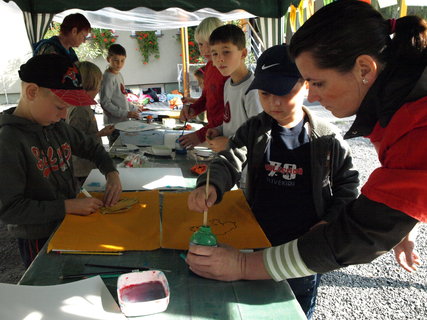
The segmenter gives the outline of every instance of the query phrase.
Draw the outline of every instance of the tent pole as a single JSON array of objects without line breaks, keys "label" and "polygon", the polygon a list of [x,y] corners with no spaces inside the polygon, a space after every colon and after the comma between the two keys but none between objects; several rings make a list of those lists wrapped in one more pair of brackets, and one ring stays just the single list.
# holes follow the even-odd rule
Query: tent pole
[{"label": "tent pole", "polygon": [[189,97],[189,74],[188,76],[189,68],[189,59],[188,38],[188,31],[187,27],[182,27],[181,29],[180,27],[181,39],[181,43],[182,61],[183,69],[182,67],[183,87],[183,93],[185,97]]}]

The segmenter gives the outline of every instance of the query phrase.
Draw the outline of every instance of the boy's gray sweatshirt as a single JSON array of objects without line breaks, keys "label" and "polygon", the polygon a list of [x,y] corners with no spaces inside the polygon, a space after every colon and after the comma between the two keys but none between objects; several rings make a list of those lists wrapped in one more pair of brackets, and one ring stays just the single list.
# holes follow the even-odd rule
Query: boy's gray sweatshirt
[{"label": "boy's gray sweatshirt", "polygon": [[104,112],[104,124],[113,124],[124,121],[128,119],[127,115],[129,111],[136,111],[137,108],[132,105],[127,99],[123,77],[122,77],[121,73],[115,74],[107,70],[106,70],[103,75],[102,83],[100,93],[100,103],[102,108]]},{"label": "boy's gray sweatshirt", "polygon": [[13,115],[14,108],[2,112],[0,118],[0,220],[7,225],[16,238],[31,239],[48,238],[65,216],[65,199],[75,198],[78,191],[73,179],[73,170],[71,158],[73,154],[93,161],[104,175],[116,170],[114,164],[102,145],[80,131],[75,129],[62,121],[46,126],[42,126],[29,120]]}]

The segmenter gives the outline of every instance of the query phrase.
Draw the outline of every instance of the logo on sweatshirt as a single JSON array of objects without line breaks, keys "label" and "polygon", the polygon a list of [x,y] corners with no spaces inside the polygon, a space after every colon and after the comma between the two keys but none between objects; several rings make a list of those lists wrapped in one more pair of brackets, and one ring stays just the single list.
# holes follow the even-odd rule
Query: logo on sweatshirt
[{"label": "logo on sweatshirt", "polygon": [[48,178],[51,172],[61,170],[63,173],[69,166],[68,164],[72,154],[70,145],[68,143],[64,143],[59,147],[55,150],[53,147],[49,146],[45,152],[39,148],[35,146],[31,147],[31,151],[36,159],[36,165],[38,170],[42,171],[44,177]]},{"label": "logo on sweatshirt", "polygon": [[265,164],[265,168],[268,173],[267,176],[267,182],[277,185],[282,186],[295,186],[295,181],[298,175],[303,176],[303,168],[298,168],[296,164],[283,163],[273,161],[269,161],[269,163]]},{"label": "logo on sweatshirt", "polygon": [[230,122],[231,118],[231,114],[230,105],[228,101],[227,101],[224,107],[224,113],[223,122],[228,123]]}]

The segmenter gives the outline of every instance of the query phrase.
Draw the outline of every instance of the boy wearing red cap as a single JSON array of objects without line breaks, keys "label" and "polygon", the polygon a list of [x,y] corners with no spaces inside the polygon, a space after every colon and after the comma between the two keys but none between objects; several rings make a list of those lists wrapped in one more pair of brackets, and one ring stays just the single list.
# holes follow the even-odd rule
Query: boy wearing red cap
[{"label": "boy wearing red cap", "polygon": [[[81,78],[77,68],[68,58],[54,54],[49,54],[33,57],[20,67],[19,76],[22,81],[22,91],[18,106],[4,111],[0,116],[0,181],[0,219],[18,240],[21,256],[27,268],[37,253],[67,213],[89,215],[103,205],[110,206],[117,202],[121,191],[120,179],[112,161],[102,145],[64,122],[68,106],[88,106],[95,103],[81,87]],[[97,167],[106,175],[107,181],[106,191],[103,201],[93,198],[75,199],[78,192],[73,176],[72,154],[88,159],[96,163]]]}]

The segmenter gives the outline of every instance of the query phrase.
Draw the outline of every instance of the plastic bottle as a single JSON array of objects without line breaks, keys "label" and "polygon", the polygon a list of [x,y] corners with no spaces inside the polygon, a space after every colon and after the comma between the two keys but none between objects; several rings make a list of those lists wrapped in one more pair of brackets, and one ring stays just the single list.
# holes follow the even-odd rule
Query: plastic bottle
[{"label": "plastic bottle", "polygon": [[176,154],[180,154],[183,155],[187,154],[187,149],[183,146],[180,144],[179,139],[182,136],[178,137],[175,141],[175,150]]},{"label": "plastic bottle", "polygon": [[212,233],[211,228],[208,226],[204,226],[204,225],[199,227],[199,229],[195,232],[193,234],[190,239],[190,243],[198,245],[209,246],[217,246],[217,240],[216,236]]}]

